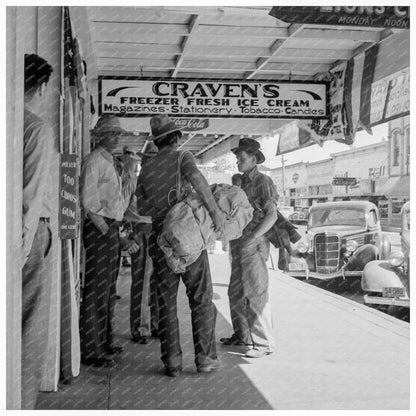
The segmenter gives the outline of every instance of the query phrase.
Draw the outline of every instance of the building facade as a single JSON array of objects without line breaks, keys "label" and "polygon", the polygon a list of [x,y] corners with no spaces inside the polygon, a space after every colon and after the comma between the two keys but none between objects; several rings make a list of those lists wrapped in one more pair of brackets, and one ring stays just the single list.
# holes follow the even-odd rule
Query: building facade
[{"label": "building facade", "polygon": [[331,158],[311,163],[298,163],[271,170],[271,176],[280,194],[285,194],[286,204],[293,206],[310,206],[319,202],[350,199],[355,200],[370,200],[377,203],[384,199],[383,188],[388,179],[388,143],[384,141],[378,144],[331,154]]}]

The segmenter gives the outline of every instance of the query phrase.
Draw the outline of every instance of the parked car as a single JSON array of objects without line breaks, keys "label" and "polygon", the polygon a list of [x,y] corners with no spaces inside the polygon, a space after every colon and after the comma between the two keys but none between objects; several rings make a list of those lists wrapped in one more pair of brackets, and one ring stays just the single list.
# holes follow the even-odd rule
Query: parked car
[{"label": "parked car", "polygon": [[379,260],[370,262],[365,266],[361,282],[361,287],[365,293],[364,298],[364,303],[372,305],[393,305],[397,306],[410,307],[409,253],[410,251],[410,201],[403,206],[401,213],[401,251],[392,251],[387,260]]},{"label": "parked car", "polygon": [[287,219],[294,211],[294,207],[290,206],[278,206],[277,208],[282,215]]},{"label": "parked car", "polygon": [[291,214],[290,214],[288,218],[291,222],[295,224],[306,225],[308,221],[309,215],[309,207],[295,207],[295,211]]},{"label": "parked car", "polygon": [[351,276],[360,277],[365,265],[371,261],[379,259],[387,259],[390,252],[390,242],[386,234],[381,231],[380,218],[377,206],[372,203],[365,201],[342,201],[334,202],[318,203],[310,208],[307,226],[306,237],[299,242],[293,247],[288,268],[289,275],[308,278],[313,277],[318,279],[327,280],[342,276],[344,278]]}]

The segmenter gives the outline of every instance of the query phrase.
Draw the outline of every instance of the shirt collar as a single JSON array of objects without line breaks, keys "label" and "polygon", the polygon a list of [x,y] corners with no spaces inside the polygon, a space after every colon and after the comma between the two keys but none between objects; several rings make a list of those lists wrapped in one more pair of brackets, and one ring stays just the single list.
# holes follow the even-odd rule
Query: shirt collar
[{"label": "shirt collar", "polygon": [[250,169],[252,170],[246,172],[243,174],[243,178],[247,180],[248,178],[251,182],[253,180],[256,175],[257,175],[258,171],[257,165]]},{"label": "shirt collar", "polygon": [[112,163],[114,162],[114,158],[112,154],[105,149],[105,148],[98,144],[96,148],[97,151],[100,152],[103,157]]}]

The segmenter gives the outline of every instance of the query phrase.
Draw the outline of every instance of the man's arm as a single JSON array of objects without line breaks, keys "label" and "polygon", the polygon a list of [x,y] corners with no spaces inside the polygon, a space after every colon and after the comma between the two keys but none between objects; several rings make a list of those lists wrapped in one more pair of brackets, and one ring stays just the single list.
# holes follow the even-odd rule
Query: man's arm
[{"label": "man's arm", "polygon": [[52,129],[47,125],[39,123],[29,132],[25,132],[24,164],[23,181],[23,257],[25,262],[30,252],[38,225],[44,199],[44,196],[50,173],[50,167],[54,145]]},{"label": "man's arm", "polygon": [[216,203],[208,183],[202,173],[198,170],[193,157],[190,153],[186,153],[182,161],[181,170],[185,177],[192,185],[196,192],[197,192],[208,211],[214,223],[215,230],[223,235],[224,229],[224,216],[218,207]]},{"label": "man's arm", "polygon": [[107,233],[109,228],[103,217],[97,213],[101,208],[101,204],[98,189],[99,171],[98,162],[88,158],[84,163],[82,170],[80,183],[81,185],[81,202],[84,208],[86,214],[100,231],[104,235]]},{"label": "man's arm", "polygon": [[272,227],[276,221],[278,217],[277,210],[277,202],[279,198],[279,195],[271,178],[263,175],[257,180],[256,186],[261,196],[262,203],[265,205],[263,210],[265,214],[264,218],[252,232],[253,237],[258,238],[268,231]]},{"label": "man's arm", "polygon": [[266,205],[264,210],[265,214],[264,218],[252,232],[252,234],[254,238],[258,238],[268,231],[274,224],[276,222],[277,218],[277,211],[276,206],[274,202],[270,201]]}]

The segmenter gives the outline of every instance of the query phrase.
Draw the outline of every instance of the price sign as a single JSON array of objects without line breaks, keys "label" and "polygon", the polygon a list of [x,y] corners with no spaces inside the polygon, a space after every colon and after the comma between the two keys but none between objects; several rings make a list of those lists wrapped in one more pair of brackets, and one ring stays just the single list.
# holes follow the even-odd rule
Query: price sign
[{"label": "price sign", "polygon": [[60,165],[60,197],[59,220],[59,231],[61,239],[74,239],[78,237],[79,211],[79,187],[77,171],[78,173],[78,159],[77,155],[61,154]]}]

